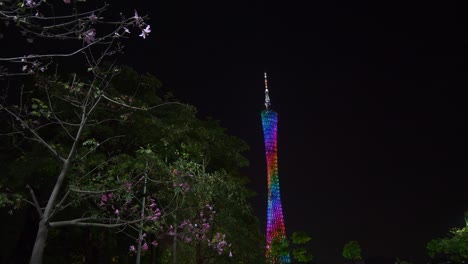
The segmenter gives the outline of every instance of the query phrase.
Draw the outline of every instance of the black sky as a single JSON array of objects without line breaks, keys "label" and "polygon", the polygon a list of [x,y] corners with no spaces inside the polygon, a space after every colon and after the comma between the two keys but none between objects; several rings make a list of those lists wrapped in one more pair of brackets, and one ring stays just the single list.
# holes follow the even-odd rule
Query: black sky
[{"label": "black sky", "polygon": [[467,86],[466,61],[467,40],[463,18],[467,12],[455,1],[278,1],[243,0],[229,1],[194,1],[190,3],[172,0],[135,2],[141,14],[149,14],[153,31],[149,39],[129,43],[123,62],[154,74],[175,91],[177,97],[198,107],[201,116],[210,116],[218,120],[233,134],[247,141],[251,149],[246,155],[252,163],[244,172],[252,179],[252,187],[259,195],[254,199],[255,209],[263,224],[266,219],[266,173],[260,113],[263,107],[263,71],[267,70],[270,77],[270,91],[273,107],[279,113],[279,166],[285,219],[288,233],[299,230],[306,230],[313,237],[313,252],[321,264],[342,262],[341,251],[345,242],[356,239],[362,244],[364,257],[385,256],[405,258],[421,264],[426,259],[425,245],[430,239],[443,235],[452,227],[463,225],[463,211],[468,208],[468,193],[466,127],[466,98],[463,93]]}]

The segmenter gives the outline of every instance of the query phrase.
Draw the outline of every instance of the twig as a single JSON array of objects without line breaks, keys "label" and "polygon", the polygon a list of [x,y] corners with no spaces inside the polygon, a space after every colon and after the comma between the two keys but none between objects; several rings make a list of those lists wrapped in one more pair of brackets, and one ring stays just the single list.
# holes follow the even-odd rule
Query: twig
[{"label": "twig", "polygon": [[18,121],[34,135],[39,142],[51,151],[54,155],[55,156],[63,162],[65,162],[65,159],[53,148],[41,137],[36,133],[34,129],[30,128],[27,123],[23,120],[17,115],[1,105],[0,106],[0,110],[4,110],[12,116]]}]

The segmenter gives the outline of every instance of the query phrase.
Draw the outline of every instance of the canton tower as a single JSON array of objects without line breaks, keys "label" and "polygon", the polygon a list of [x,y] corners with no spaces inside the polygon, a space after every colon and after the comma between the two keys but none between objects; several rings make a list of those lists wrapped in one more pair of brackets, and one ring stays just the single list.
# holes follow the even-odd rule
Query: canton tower
[{"label": "canton tower", "polygon": [[273,242],[280,244],[283,244],[286,238],[285,226],[284,222],[280,192],[278,169],[277,165],[278,161],[277,156],[277,126],[278,120],[277,113],[270,109],[270,101],[268,87],[267,75],[265,71],[264,75],[265,91],[265,110],[263,110],[261,114],[265,146],[267,169],[268,197],[267,210],[267,222],[266,245],[266,257],[273,263],[277,264],[290,263],[290,258],[289,253],[279,256],[272,256],[271,247]]}]

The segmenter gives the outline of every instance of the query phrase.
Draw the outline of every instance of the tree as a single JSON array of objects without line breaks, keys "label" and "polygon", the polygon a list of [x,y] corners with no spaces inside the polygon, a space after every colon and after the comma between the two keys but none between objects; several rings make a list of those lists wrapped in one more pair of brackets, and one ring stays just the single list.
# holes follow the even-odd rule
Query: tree
[{"label": "tree", "polygon": [[[454,228],[450,231],[448,236],[443,238],[434,239],[430,241],[427,245],[428,254],[432,258],[437,261],[449,261],[452,263],[465,263],[468,259],[468,220],[465,227],[461,228]],[[467,218],[468,212],[465,212],[465,221]]]},{"label": "tree", "polygon": [[[57,77],[38,79],[37,87],[43,92],[46,99],[42,100],[39,93],[31,93],[32,97],[20,93],[21,100],[18,104],[12,106],[0,105],[0,110],[6,112],[10,122],[8,135],[38,142],[56,159],[60,167],[48,199],[44,208],[38,200],[32,188],[28,187],[32,198],[31,204],[34,205],[40,217],[39,227],[30,263],[41,263],[49,229],[66,225],[116,227],[131,223],[120,220],[116,222],[114,218],[106,218],[100,221],[94,217],[81,217],[72,220],[53,222],[53,218],[61,211],[77,201],[67,202],[71,193],[93,194],[106,192],[101,190],[85,190],[74,188],[72,184],[73,180],[69,176],[82,168],[82,162],[96,149],[111,140],[121,137],[121,134],[106,138],[98,142],[92,138],[86,140],[82,139],[88,135],[88,128],[94,126],[104,120],[94,119],[95,110],[103,106],[103,101],[114,102],[104,93],[116,71],[116,67],[110,67],[108,71],[104,74],[95,75],[91,83],[80,82],[74,75],[69,83],[61,82]],[[49,137],[47,129],[58,129],[62,131],[57,137],[66,136],[68,140],[55,141],[54,137]]]},{"label": "tree", "polygon": [[[211,225],[211,221],[186,216],[207,214],[217,208],[208,203],[201,203],[199,199],[206,195],[206,201],[216,202],[222,207],[224,200],[210,192],[201,193],[189,192],[190,185],[181,179],[192,173],[180,174],[174,173],[174,166],[182,164],[198,164],[206,170],[197,179],[214,175],[218,178],[234,177],[235,171],[245,160],[238,152],[244,148],[244,143],[228,135],[214,122],[195,119],[195,108],[173,101],[171,96],[157,97],[154,91],[161,83],[150,76],[135,76],[134,72],[117,68],[115,61],[108,63],[123,47],[123,41],[135,32],[144,40],[152,30],[135,9],[132,16],[124,16],[126,12],[110,11],[114,6],[98,1],[78,1],[48,2],[41,0],[10,0],[0,4],[0,17],[13,33],[7,38],[34,42],[43,48],[30,52],[31,47],[10,49],[7,55],[1,54],[0,77],[28,77],[23,79],[8,79],[8,89],[0,103],[0,113],[2,120],[2,134],[10,137],[6,145],[9,152],[2,165],[10,173],[0,184],[0,205],[11,207],[10,212],[21,207],[26,202],[34,207],[38,216],[38,229],[30,263],[42,263],[49,231],[54,236],[61,233],[56,229],[68,226],[114,228],[119,228],[118,232],[128,234],[136,244],[129,251],[135,253],[138,261],[143,252],[157,237],[162,244],[172,235],[174,244],[172,255],[176,262],[177,239],[185,239],[194,232],[202,238],[210,238],[208,245],[197,244],[207,249],[196,251],[200,259],[209,248],[224,252],[227,244],[224,231],[228,231],[227,221],[219,221],[216,228],[192,228],[191,225]],[[238,206],[224,208],[219,215],[241,211],[235,214],[255,222],[247,227],[239,221],[237,226],[256,231],[257,226],[247,203],[245,191],[240,193]],[[240,179],[235,186],[230,192],[244,189]],[[31,199],[27,199],[22,187],[27,184]],[[182,106],[176,111],[165,111],[168,106]],[[61,63],[71,69],[54,68],[55,63]],[[137,232],[136,236],[126,232],[127,228]],[[195,202],[190,202],[185,196],[196,197]],[[216,139],[216,144],[206,144],[211,139]],[[44,156],[44,149],[53,155]]]},{"label": "tree", "polygon": [[313,259],[313,255],[308,253],[306,248],[302,246],[306,244],[312,239],[305,233],[303,232],[294,232],[292,235],[291,240],[293,245],[297,246],[293,249],[292,254],[294,258],[297,262],[304,263],[308,263],[312,261]]},{"label": "tree", "polygon": [[[40,217],[39,226],[30,263],[41,263],[49,230],[56,223],[51,222],[53,216],[64,207],[69,206],[64,203],[70,194],[70,189],[59,199],[68,175],[76,160],[83,159],[87,154],[77,158],[85,131],[95,120],[91,121],[92,116],[104,99],[110,102],[114,101],[104,94],[112,79],[118,71],[114,66],[102,67],[103,60],[120,51],[123,35],[130,33],[129,27],[135,27],[141,30],[140,37],[145,38],[152,31],[135,10],[133,17],[127,18],[122,15],[116,19],[111,16],[103,17],[109,6],[105,3],[103,6],[73,2],[73,8],[70,0],[64,0],[64,6],[40,0],[3,1],[0,5],[0,18],[18,29],[29,42],[39,39],[58,41],[53,47],[66,50],[59,54],[48,49],[40,54],[32,54],[0,58],[1,61],[9,65],[1,65],[0,76],[35,75],[45,71],[55,58],[71,57],[77,54],[84,54],[88,72],[92,74],[89,82],[79,81],[76,74],[69,83],[63,83],[56,75],[52,78],[36,78],[36,85],[45,90],[47,101],[36,98],[29,98],[29,106],[23,103],[23,90],[19,93],[20,99],[16,105],[10,106],[6,100],[0,105],[0,110],[9,116],[11,131],[6,133],[11,136],[21,135],[26,139],[38,142],[56,158],[61,168],[57,174],[56,180],[44,208],[38,201],[33,189],[29,187],[32,201]],[[70,139],[69,144],[56,146],[38,130],[51,125],[59,125],[62,130]],[[57,89],[57,85],[71,92],[68,96],[60,99],[74,109],[77,118],[70,119],[70,115],[63,116],[64,111],[49,93]],[[122,223],[89,223],[94,218],[82,217],[59,224],[120,226]],[[8,204],[8,199],[2,199],[4,204]]]},{"label": "tree", "polygon": [[291,237],[290,240],[286,239],[281,240],[277,238],[273,239],[271,244],[270,257],[271,259],[267,260],[268,263],[282,263],[282,257],[292,255],[292,263],[311,263],[314,257],[310,254],[310,250],[306,249],[305,245],[312,240],[310,236],[303,232],[294,232]]},{"label": "tree", "polygon": [[354,240],[349,242],[344,246],[342,254],[344,258],[348,260],[352,263],[358,263],[356,262],[362,259],[361,253],[361,249],[360,245],[356,240],[355,242]]},{"label": "tree", "polygon": [[[73,103],[87,97],[90,102],[102,96],[102,100],[88,120],[77,148],[74,161],[69,170],[60,197],[60,202],[53,217],[59,221],[50,221],[49,228],[58,230],[67,226],[108,227],[123,229],[132,237],[127,243],[131,253],[138,256],[140,251],[146,259],[153,242],[163,251],[170,248],[168,239],[173,238],[172,258],[176,258],[181,248],[186,248],[195,255],[180,256],[192,259],[187,263],[192,263],[195,256],[204,260],[228,257],[231,248],[233,258],[253,263],[261,254],[258,224],[247,201],[250,194],[244,187],[245,180],[235,173],[235,168],[246,164],[245,159],[238,154],[246,147],[244,143],[226,134],[215,122],[196,119],[194,108],[174,101],[165,101],[157,96],[160,83],[152,76],[138,76],[130,69],[122,67],[104,90],[95,97],[83,95],[83,88],[91,89],[85,84],[68,85],[62,80],[47,81],[47,88],[35,87],[25,91],[23,101],[28,110],[21,117],[27,120],[51,147],[57,148],[59,152],[67,149],[69,135],[65,129],[77,129],[66,125],[77,123]],[[15,160],[6,167],[10,168],[9,188],[16,191],[11,182],[19,173],[13,166],[22,167],[44,157],[42,150],[32,136],[32,141],[16,144],[17,140],[31,137],[28,129],[14,131],[11,144],[14,149],[22,149]],[[32,190],[43,192],[47,189],[47,185],[29,182]],[[40,177],[48,181],[56,172],[52,169]],[[58,163],[50,158],[41,163],[54,168]],[[210,221],[210,207],[217,211]],[[194,224],[198,226],[209,225],[206,229],[193,228]],[[9,195],[7,201],[14,202],[14,196]],[[206,221],[199,217],[200,213],[206,215]],[[147,105],[159,105],[164,107],[151,108]],[[24,176],[24,181],[37,177]],[[9,107],[8,111],[17,111],[16,107]],[[136,92],[128,87],[139,87]],[[10,124],[9,128],[21,128]],[[28,150],[34,146],[34,153]],[[26,170],[25,174],[35,174]],[[82,217],[83,213],[92,217]],[[194,251],[197,244],[200,250]]]}]

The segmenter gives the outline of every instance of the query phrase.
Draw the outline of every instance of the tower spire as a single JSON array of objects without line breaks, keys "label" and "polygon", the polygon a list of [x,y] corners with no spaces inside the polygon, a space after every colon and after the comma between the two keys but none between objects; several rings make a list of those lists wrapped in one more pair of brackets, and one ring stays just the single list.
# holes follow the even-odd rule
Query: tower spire
[{"label": "tower spire", "polygon": [[265,94],[265,106],[267,110],[268,110],[271,104],[270,103],[269,93],[268,86],[267,74],[265,70],[264,74],[264,78]]}]

